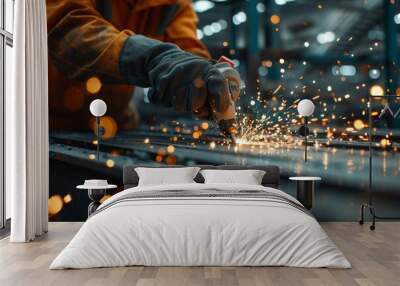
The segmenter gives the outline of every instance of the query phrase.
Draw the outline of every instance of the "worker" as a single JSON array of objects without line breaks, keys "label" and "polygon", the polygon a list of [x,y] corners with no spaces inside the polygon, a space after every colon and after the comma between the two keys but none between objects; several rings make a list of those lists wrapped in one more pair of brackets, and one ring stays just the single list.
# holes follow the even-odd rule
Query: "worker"
[{"label": "worker", "polygon": [[89,128],[91,118],[88,109],[90,102],[96,97],[104,99],[108,106],[108,123],[119,128],[130,128],[137,124],[137,113],[130,104],[134,86],[151,87],[149,95],[150,102],[174,108],[179,111],[188,111],[205,118],[211,116],[211,110],[224,111],[228,105],[229,88],[223,76],[215,66],[206,48],[196,37],[196,26],[197,18],[189,0],[105,0],[101,1],[87,0],[47,0],[49,63],[49,93],[50,129],[66,129]]}]

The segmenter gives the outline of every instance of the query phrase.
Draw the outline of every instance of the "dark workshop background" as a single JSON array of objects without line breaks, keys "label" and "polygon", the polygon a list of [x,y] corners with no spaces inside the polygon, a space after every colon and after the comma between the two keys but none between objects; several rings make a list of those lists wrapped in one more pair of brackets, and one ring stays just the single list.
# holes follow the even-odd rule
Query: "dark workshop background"
[{"label": "dark workshop background", "polygon": [[[215,60],[224,55],[234,60],[243,80],[245,87],[237,107],[240,129],[239,144],[232,146],[221,137],[214,122],[199,120],[189,115],[145,103],[139,95],[131,100],[141,121],[138,127],[126,130],[110,116],[102,121],[103,129],[100,160],[95,159],[96,139],[94,132],[70,129],[50,131],[50,184],[49,215],[53,221],[82,221],[86,219],[89,200],[86,192],[74,188],[86,179],[102,178],[119,185],[118,191],[122,190],[122,166],[129,164],[273,164],[281,166],[282,176],[281,190],[295,194],[295,184],[286,179],[292,175],[305,175],[322,176],[322,181],[317,187],[313,212],[319,220],[358,220],[359,206],[367,198],[369,161],[368,142],[368,103],[372,104],[373,140],[373,180],[374,202],[380,215],[400,215],[399,177],[400,169],[399,143],[400,109],[399,62],[400,1],[378,0],[333,0],[325,1],[283,0],[213,1],[201,0],[192,2],[199,18],[197,36],[205,43]],[[311,130],[308,163],[303,160],[303,140],[296,131],[304,123],[297,113],[296,104],[303,98],[311,99],[317,108],[309,121]],[[89,77],[86,87],[96,89],[101,83]],[[59,88],[60,97],[69,91]],[[384,114],[380,111],[386,106],[390,108]],[[381,95],[399,95],[388,99]],[[65,104],[80,104],[73,100]],[[370,102],[370,94],[377,97]]]}]

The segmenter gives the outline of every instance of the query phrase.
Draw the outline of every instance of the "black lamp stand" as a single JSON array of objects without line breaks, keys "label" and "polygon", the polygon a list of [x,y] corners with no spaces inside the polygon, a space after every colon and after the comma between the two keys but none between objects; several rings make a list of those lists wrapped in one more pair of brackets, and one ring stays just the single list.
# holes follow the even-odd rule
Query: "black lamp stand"
[{"label": "black lamp stand", "polygon": [[373,200],[373,188],[372,184],[373,172],[372,168],[373,166],[373,140],[372,136],[373,130],[372,107],[372,100],[375,98],[388,98],[397,97],[397,95],[385,95],[376,97],[369,95],[369,132],[368,136],[369,146],[369,175],[368,198],[368,202],[361,205],[360,212],[360,219],[359,224],[362,225],[364,224],[364,213],[366,209],[368,209],[372,218],[372,223],[370,227],[371,230],[375,230],[376,219],[383,220],[393,220],[400,219],[400,217],[386,217],[378,216],[375,211]]},{"label": "black lamp stand", "polygon": [[96,116],[96,129],[97,145],[97,154],[96,152],[97,161],[99,161],[100,157],[99,158],[100,154],[99,155],[100,142],[101,138],[100,137],[100,117]]},{"label": "black lamp stand", "polygon": [[308,117],[306,116],[304,117],[305,133],[304,135],[305,139],[305,152],[304,156],[305,154],[304,160],[305,158],[305,162],[307,162],[308,157],[307,150],[308,140],[307,142],[308,132]]},{"label": "black lamp stand", "polygon": [[301,126],[297,132],[301,137],[304,137],[304,159],[306,163],[308,160],[308,137],[309,133],[308,124],[308,116],[304,116],[304,125]]}]

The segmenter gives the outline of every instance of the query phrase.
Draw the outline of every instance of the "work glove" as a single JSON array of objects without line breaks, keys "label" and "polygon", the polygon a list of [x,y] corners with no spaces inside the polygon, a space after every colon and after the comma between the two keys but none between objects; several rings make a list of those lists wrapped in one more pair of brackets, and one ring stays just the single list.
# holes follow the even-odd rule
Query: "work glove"
[{"label": "work glove", "polygon": [[151,103],[160,104],[167,107],[174,107],[177,111],[192,112],[198,116],[204,118],[209,118],[217,112],[222,113],[228,108],[232,100],[229,89],[228,79],[224,77],[218,68],[219,64],[184,51],[180,49],[175,45],[169,43],[165,43],[139,35],[135,35],[128,38],[121,53],[120,60],[120,69],[122,74],[124,74],[130,84],[145,87],[150,87],[148,98]]}]

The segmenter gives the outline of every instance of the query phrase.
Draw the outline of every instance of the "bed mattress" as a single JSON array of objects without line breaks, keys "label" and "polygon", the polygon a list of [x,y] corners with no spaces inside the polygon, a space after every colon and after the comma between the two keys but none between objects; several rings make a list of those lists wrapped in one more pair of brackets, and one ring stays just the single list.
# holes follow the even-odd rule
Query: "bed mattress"
[{"label": "bed mattress", "polygon": [[109,267],[140,265],[149,266],[277,266],[351,268],[350,263],[327,235],[312,215],[294,198],[279,190],[262,186],[229,184],[198,184],[197,183],[157,186],[145,186],[128,189],[115,195],[103,203],[99,208],[84,224],[72,240],[50,265],[50,269]]}]

